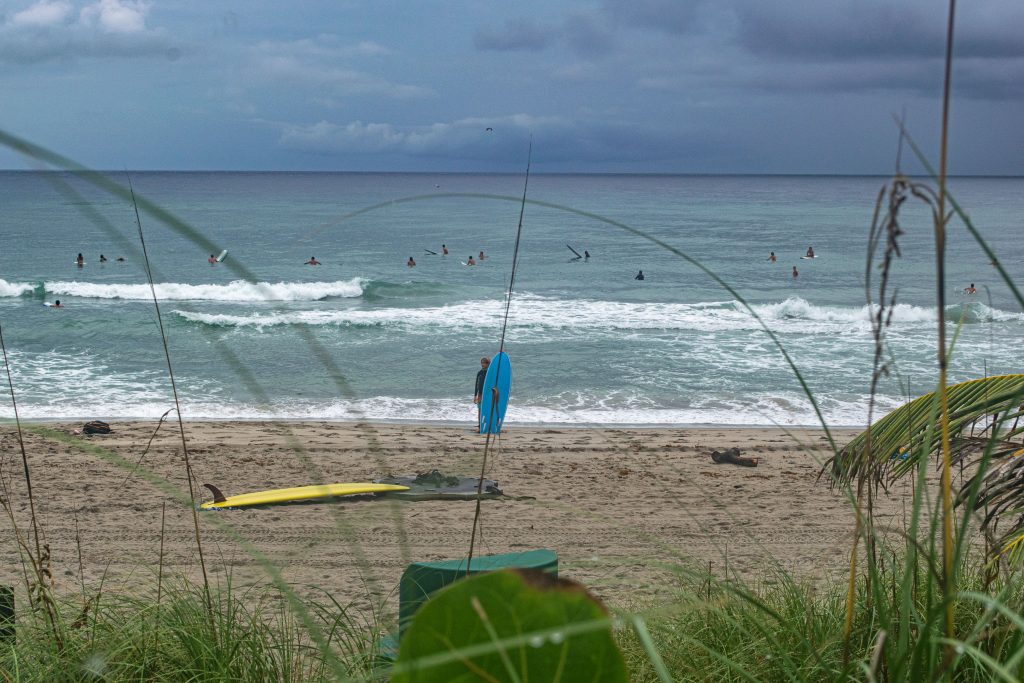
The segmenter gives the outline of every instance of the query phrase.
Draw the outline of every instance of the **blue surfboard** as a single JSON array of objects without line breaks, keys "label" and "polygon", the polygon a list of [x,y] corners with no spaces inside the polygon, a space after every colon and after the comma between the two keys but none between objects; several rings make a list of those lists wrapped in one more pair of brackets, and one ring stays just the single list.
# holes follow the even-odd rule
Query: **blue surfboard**
[{"label": "blue surfboard", "polygon": [[[511,386],[511,367],[508,355],[504,352],[499,352],[491,361],[485,377],[480,405],[479,422],[479,434],[499,434],[502,426],[508,403]],[[498,391],[495,398],[495,387]]]}]

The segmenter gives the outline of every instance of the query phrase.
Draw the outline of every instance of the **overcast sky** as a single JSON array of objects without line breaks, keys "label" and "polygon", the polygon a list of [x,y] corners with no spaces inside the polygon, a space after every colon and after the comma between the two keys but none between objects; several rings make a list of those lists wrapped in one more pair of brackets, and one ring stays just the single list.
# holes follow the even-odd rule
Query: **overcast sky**
[{"label": "overcast sky", "polygon": [[[905,111],[910,131],[930,154],[936,154],[947,8],[945,0],[503,0],[291,0],[226,2],[218,0],[0,0],[0,129],[58,151],[96,169],[247,170],[522,171],[532,134],[535,172],[748,173],[887,173],[892,171],[898,134],[891,116]],[[1024,0],[975,0],[959,3],[951,117],[951,170],[956,173],[1024,175]],[[31,168],[20,155],[0,149],[0,168]]]}]

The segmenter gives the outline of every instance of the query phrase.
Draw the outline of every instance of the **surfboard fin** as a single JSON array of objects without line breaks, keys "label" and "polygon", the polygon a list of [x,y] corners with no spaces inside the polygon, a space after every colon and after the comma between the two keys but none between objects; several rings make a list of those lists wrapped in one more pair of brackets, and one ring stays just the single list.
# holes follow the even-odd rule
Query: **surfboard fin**
[{"label": "surfboard fin", "polygon": [[204,482],[203,486],[209,490],[213,494],[215,503],[222,503],[226,501],[226,498],[219,488],[211,484],[205,484]]}]

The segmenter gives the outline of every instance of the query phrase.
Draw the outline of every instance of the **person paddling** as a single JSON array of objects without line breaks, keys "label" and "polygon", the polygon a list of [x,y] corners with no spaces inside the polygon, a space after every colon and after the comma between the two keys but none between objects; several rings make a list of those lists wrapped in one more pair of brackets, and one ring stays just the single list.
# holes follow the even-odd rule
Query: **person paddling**
[{"label": "person paddling", "polygon": [[311,258],[304,264],[308,265],[312,265],[314,266],[318,265],[322,265],[322,263],[318,261],[315,257],[316,256],[311,256]]}]

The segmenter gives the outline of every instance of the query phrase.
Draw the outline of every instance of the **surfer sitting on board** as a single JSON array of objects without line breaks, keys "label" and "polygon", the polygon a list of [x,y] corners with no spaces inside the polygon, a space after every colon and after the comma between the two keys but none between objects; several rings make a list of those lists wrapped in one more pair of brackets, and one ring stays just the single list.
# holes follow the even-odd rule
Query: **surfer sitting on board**
[{"label": "surfer sitting on board", "polygon": [[410,256],[407,262],[407,266],[411,268],[416,266],[416,263],[412,256]]},{"label": "surfer sitting on board", "polygon": [[467,266],[474,266],[476,265],[476,261],[474,259],[472,255],[470,255],[466,263]]},{"label": "surfer sitting on board", "polygon": [[809,246],[805,255],[806,258],[815,258],[815,253],[814,255],[813,247]]},{"label": "surfer sitting on board", "polygon": [[643,270],[639,270],[637,275],[633,278],[636,280],[645,280],[645,277],[642,271]]},{"label": "surfer sitting on board", "polygon": [[80,266],[84,265],[84,258],[82,254],[83,253],[79,253],[76,258],[76,264]]},{"label": "surfer sitting on board", "polygon": [[311,258],[304,264],[308,265],[312,265],[314,266],[318,265],[322,265],[322,263],[318,261],[315,257],[316,256],[311,256]]},{"label": "surfer sitting on board", "polygon": [[216,257],[212,254],[211,253],[208,259],[208,263],[211,265],[216,265],[217,261]]},{"label": "surfer sitting on board", "polygon": [[475,384],[473,403],[479,406],[481,402],[483,389],[487,371],[491,360],[485,356],[480,359],[481,370],[477,374]]},{"label": "surfer sitting on board", "polygon": [[964,293],[968,295],[971,295],[976,294],[977,291],[973,282],[972,284],[971,282],[970,286],[964,289]]}]

